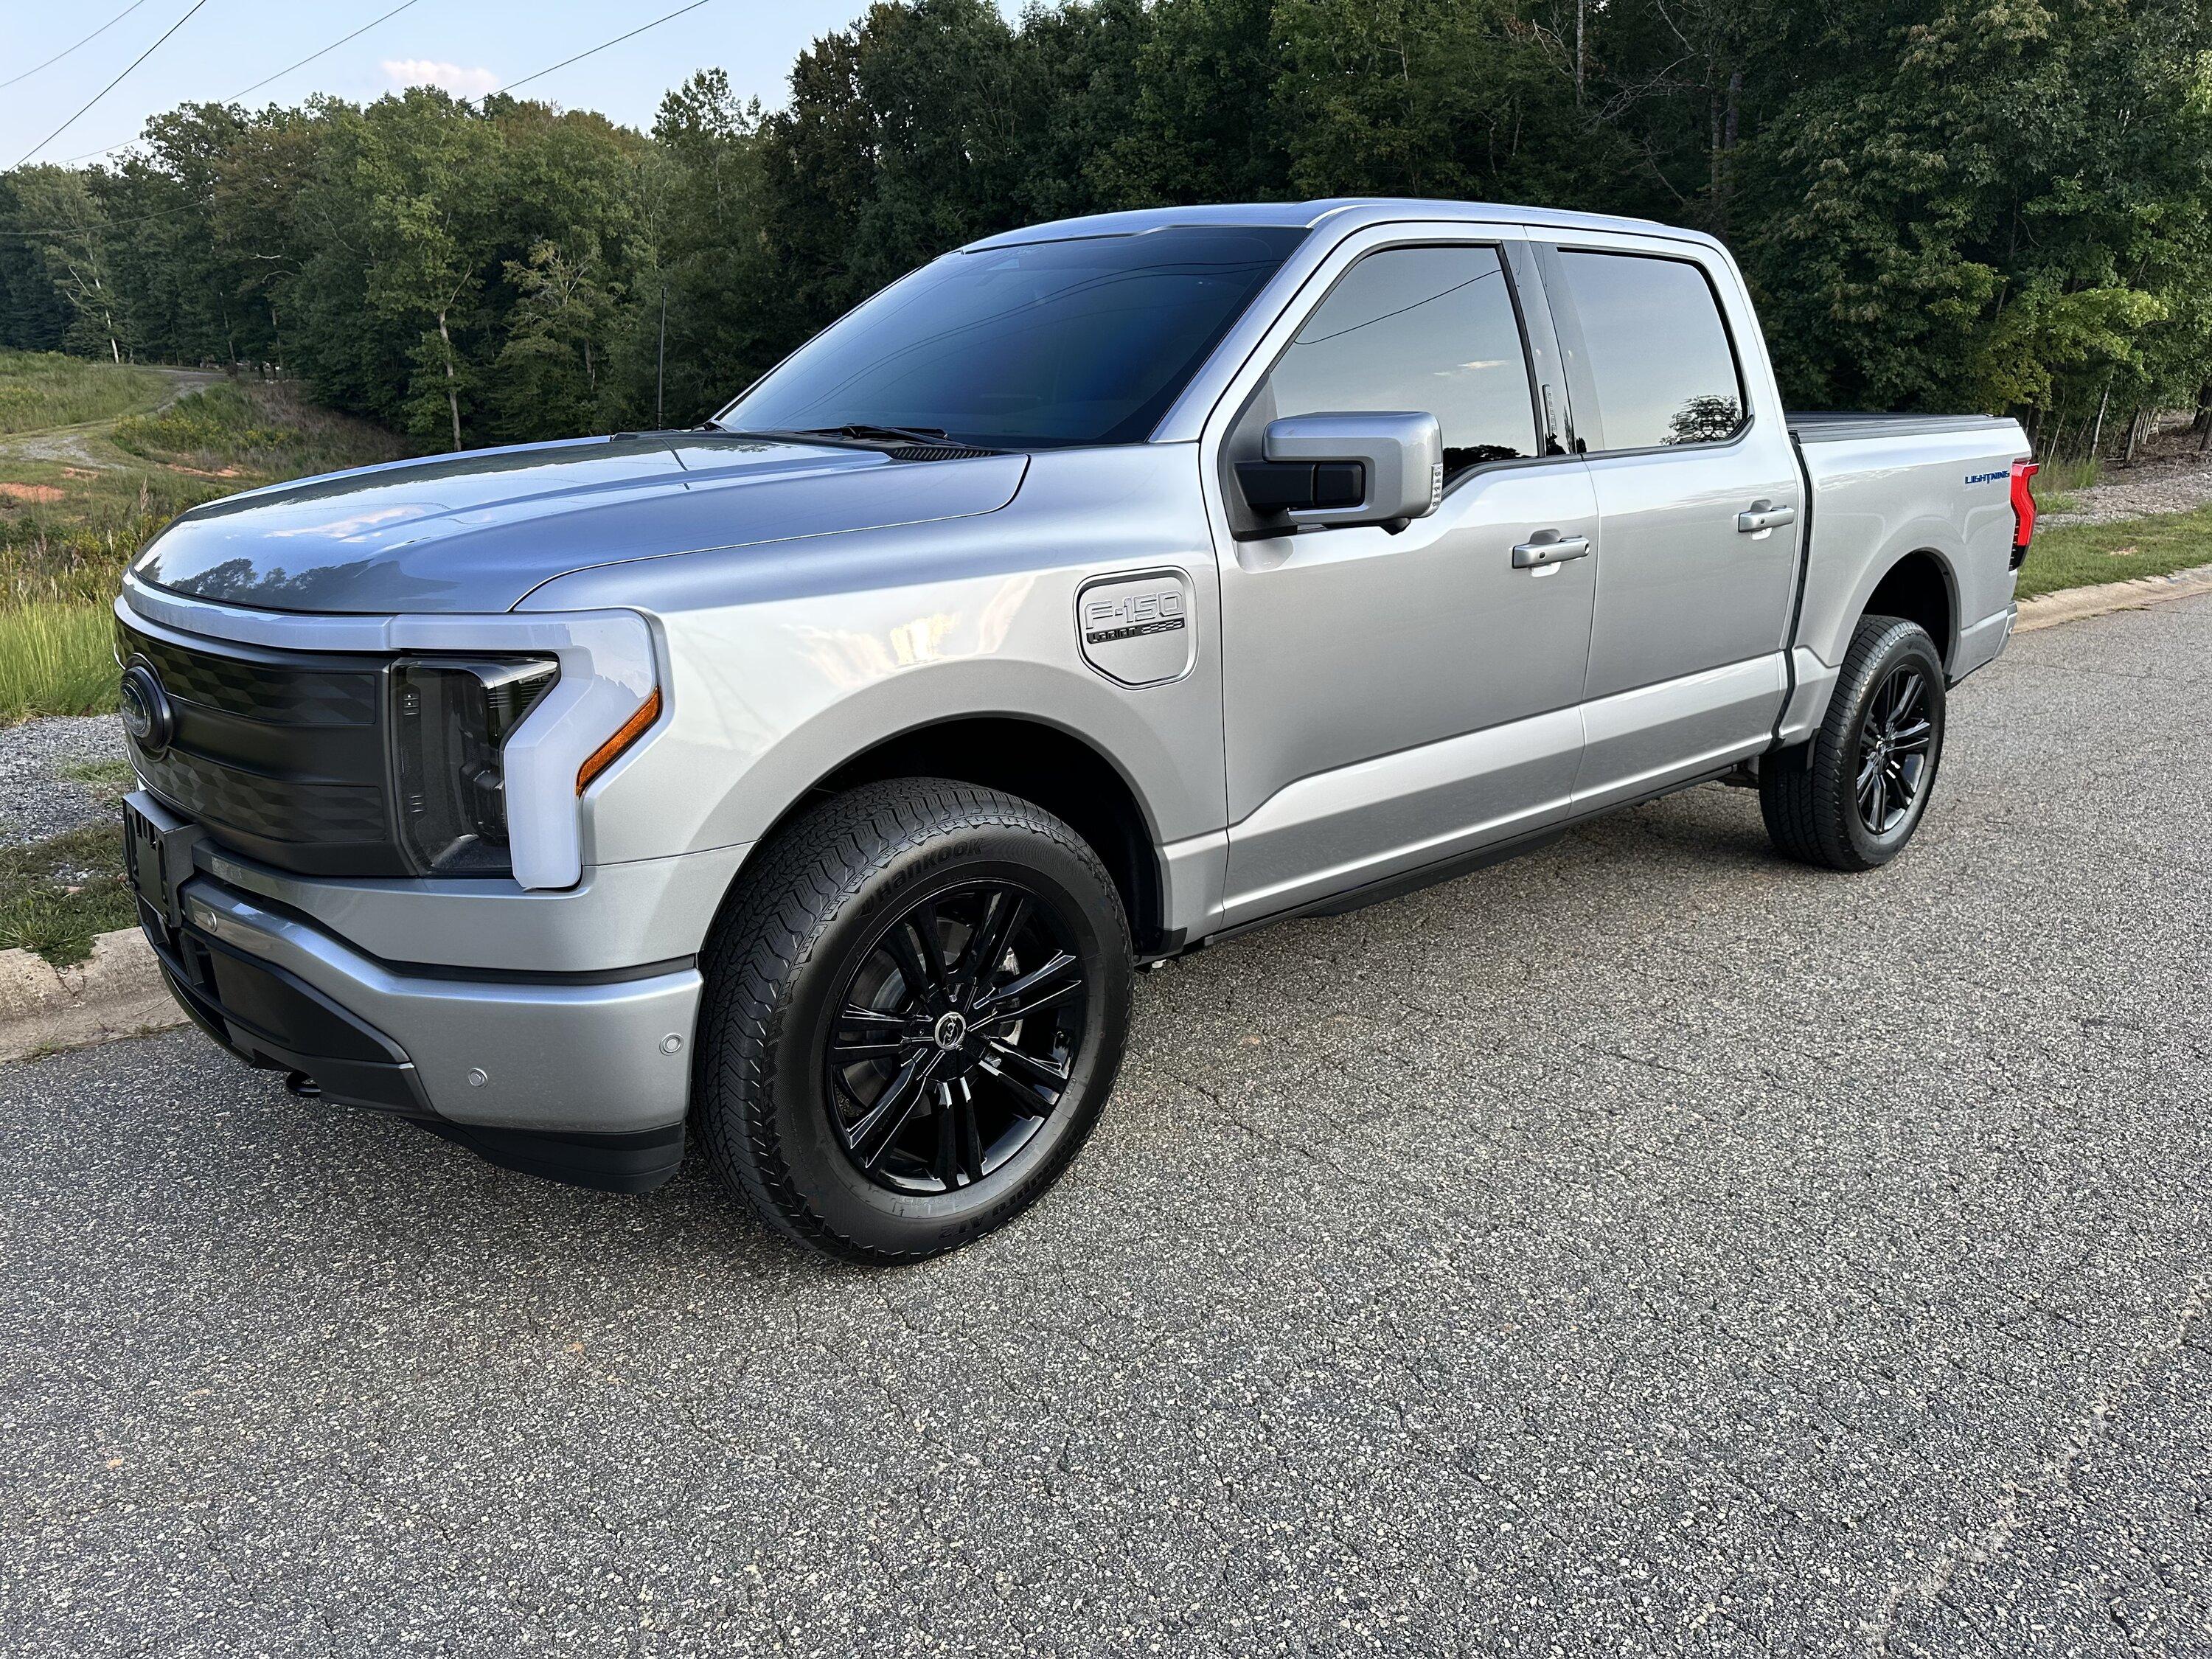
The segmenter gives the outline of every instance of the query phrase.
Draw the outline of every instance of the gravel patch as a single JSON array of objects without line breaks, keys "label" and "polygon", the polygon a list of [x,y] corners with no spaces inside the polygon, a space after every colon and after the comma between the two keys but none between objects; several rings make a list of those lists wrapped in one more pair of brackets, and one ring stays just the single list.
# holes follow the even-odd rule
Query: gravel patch
[{"label": "gravel patch", "polygon": [[112,793],[100,787],[68,777],[69,769],[89,763],[126,758],[126,750],[119,720],[112,714],[43,719],[0,731],[0,844],[20,844],[43,840],[107,817],[115,811]]},{"label": "gravel patch", "polygon": [[2184,427],[2161,433],[2156,441],[2171,445],[2160,453],[2141,456],[2134,464],[2109,471],[2106,482],[2069,492],[2073,505],[2067,512],[2042,514],[2039,522],[2047,526],[2110,523],[2156,514],[2186,512],[2212,503],[2212,454],[2199,452],[2196,437]]}]

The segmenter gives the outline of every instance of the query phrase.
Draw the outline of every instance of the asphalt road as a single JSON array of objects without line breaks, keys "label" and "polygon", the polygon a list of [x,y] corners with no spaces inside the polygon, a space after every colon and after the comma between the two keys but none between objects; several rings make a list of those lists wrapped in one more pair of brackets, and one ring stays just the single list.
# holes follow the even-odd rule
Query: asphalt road
[{"label": "asphalt road", "polygon": [[1612,819],[1539,856],[1352,917],[1288,926],[1149,977],[1125,1086],[1066,1183],[1013,1229],[948,1260],[888,1273],[803,1260],[694,1176],[645,1200],[592,1197],[497,1172],[405,1126],[301,1104],[185,1033],[0,1068],[0,1645],[11,1654],[709,1653],[2202,1653],[2212,1648],[2212,601],[2197,600],[2031,635],[1957,695],[1941,795],[1915,848],[1883,872],[1840,878],[1772,860],[1749,794],[1711,787]]}]

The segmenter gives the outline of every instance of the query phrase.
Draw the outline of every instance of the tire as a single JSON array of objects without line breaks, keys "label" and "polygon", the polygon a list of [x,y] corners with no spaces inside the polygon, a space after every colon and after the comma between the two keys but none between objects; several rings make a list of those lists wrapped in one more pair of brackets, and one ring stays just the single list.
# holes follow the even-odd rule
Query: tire
[{"label": "tire", "polygon": [[715,1176],[788,1237],[830,1255],[877,1264],[920,1259],[955,1248],[1009,1222],[1053,1186],[1086,1140],[1113,1086],[1123,1051],[1133,969],[1129,928],[1116,888],[1094,851],[1067,825],[1030,802],[942,779],[902,779],[863,786],[807,811],[762,849],[725,904],[703,957],[705,987],[694,1080],[694,1114]]},{"label": "tire", "polygon": [[[1774,847],[1789,858],[1838,871],[1860,872],[1886,864],[1906,846],[1924,816],[1940,766],[1945,721],[1945,678],[1940,653],[1928,635],[1914,622],[1870,615],[1857,625],[1821,727],[1813,739],[1765,757],[1759,769],[1762,815]],[[1915,696],[1913,708],[1902,709],[1894,700]]]}]

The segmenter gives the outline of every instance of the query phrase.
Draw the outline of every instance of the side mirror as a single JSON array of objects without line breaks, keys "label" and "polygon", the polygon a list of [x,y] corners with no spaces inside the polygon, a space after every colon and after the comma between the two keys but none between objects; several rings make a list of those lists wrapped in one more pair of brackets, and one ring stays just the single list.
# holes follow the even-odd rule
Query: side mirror
[{"label": "side mirror", "polygon": [[1394,532],[1436,511],[1443,492],[1443,448],[1439,422],[1431,413],[1322,413],[1277,419],[1264,430],[1263,459],[1237,463],[1237,474],[1247,502],[1273,530],[1299,526],[1338,527],[1378,525]]}]

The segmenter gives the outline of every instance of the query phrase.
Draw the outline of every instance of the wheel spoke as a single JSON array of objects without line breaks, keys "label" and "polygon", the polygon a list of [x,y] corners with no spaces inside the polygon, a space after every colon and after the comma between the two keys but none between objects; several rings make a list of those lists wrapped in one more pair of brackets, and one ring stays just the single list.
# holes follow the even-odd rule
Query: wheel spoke
[{"label": "wheel spoke", "polygon": [[1084,989],[1084,981],[1076,975],[1036,994],[1017,1006],[1004,1007],[994,1005],[988,1018],[995,1024],[1012,1024],[1024,1019],[1054,1004],[1071,997]]},{"label": "wheel spoke", "polygon": [[907,1045],[902,1042],[895,1040],[854,1042],[831,1042],[830,1052],[834,1064],[848,1065],[869,1060],[893,1058],[903,1053]]},{"label": "wheel spoke", "polygon": [[926,902],[891,929],[884,940],[911,994],[915,999],[926,999],[940,987],[943,978],[943,960],[935,907]]},{"label": "wheel spoke", "polygon": [[836,1024],[840,1028],[858,1027],[874,1029],[901,1029],[906,1023],[904,1017],[899,1014],[867,1009],[855,1005],[848,1005],[840,1013]]},{"label": "wheel spoke", "polygon": [[994,1019],[1013,1017],[1003,1011],[1001,1004],[1018,1006],[1025,997],[1037,997],[1036,1006],[1051,999],[1038,994],[1049,990],[1054,998],[1081,986],[1079,959],[1070,952],[1058,951],[1036,968],[994,991],[983,1004]]},{"label": "wheel spoke", "polygon": [[958,1085],[939,1085],[940,1107],[938,1115],[937,1144],[932,1164],[933,1173],[947,1191],[979,1182],[984,1175],[984,1156],[976,1102],[965,1081]]},{"label": "wheel spoke", "polygon": [[1911,672],[1901,678],[1892,711],[1891,724],[1893,728],[1906,722],[1917,713],[1925,690],[1923,677],[1917,672]]},{"label": "wheel spoke", "polygon": [[1013,1109],[1024,1116],[1041,1119],[1048,1115],[1057,1103],[1057,1096],[1049,1097],[1040,1089],[1017,1079],[986,1062],[977,1067],[971,1076],[989,1081],[1013,1103]]},{"label": "wheel spoke", "polygon": [[1903,729],[1892,736],[1891,749],[1895,753],[1917,752],[1929,748],[1932,737],[1932,725],[1924,720]]},{"label": "wheel spoke", "polygon": [[984,913],[969,941],[957,972],[962,986],[975,998],[976,987],[987,987],[997,963],[1005,956],[1009,942],[1026,916],[1030,903],[1024,896],[994,888],[987,900]]},{"label": "wheel spoke", "polygon": [[983,1064],[983,1069],[999,1076],[1050,1105],[1055,1103],[1069,1082],[1070,1072],[1055,1062],[1046,1060],[994,1037],[988,1044],[989,1057]]},{"label": "wheel spoke", "polygon": [[943,1051],[931,1048],[915,1054],[889,1083],[860,1121],[844,1132],[847,1147],[865,1169],[872,1169],[901,1133],[917,1106],[927,1095],[927,1085],[942,1057]]},{"label": "wheel spoke", "polygon": [[1875,809],[1875,794],[1880,781],[1881,763],[1878,756],[1869,755],[1863,764],[1855,787],[1863,816],[1871,823]]}]

